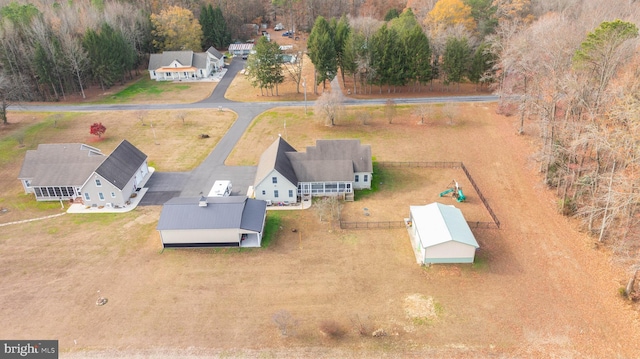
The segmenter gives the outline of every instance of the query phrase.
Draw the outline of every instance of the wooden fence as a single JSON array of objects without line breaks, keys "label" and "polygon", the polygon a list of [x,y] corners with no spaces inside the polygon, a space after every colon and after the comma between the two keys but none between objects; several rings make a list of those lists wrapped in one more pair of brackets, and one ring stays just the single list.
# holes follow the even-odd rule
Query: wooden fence
[{"label": "wooden fence", "polygon": [[376,164],[382,167],[408,167],[431,168],[460,168],[464,164],[461,162],[420,162],[416,161],[404,162],[393,162],[383,161]]},{"label": "wooden fence", "polygon": [[[471,228],[500,229],[500,222],[476,183],[467,169],[465,165],[461,162],[422,162],[418,161],[400,162],[391,162],[383,161],[377,163],[378,166],[383,167],[397,168],[402,167],[427,168],[461,168],[469,181],[478,195],[481,201],[494,222],[467,222]],[[340,221],[340,227],[343,229],[377,229],[400,228],[404,226],[404,221],[370,222],[348,222]]]},{"label": "wooden fence", "polygon": [[496,227],[499,229],[500,227],[500,222],[495,214],[491,208],[488,202],[475,182],[469,172],[464,165],[461,162],[461,166],[460,166],[478,195],[486,209],[490,215],[494,222]]},{"label": "wooden fence", "polygon": [[[406,226],[405,221],[392,221],[370,222],[354,222],[340,221],[339,223],[341,229],[387,229],[402,228]],[[467,222],[470,228],[483,229],[499,229],[499,227],[496,223],[492,222],[484,222],[476,221],[472,222],[468,221]]]}]

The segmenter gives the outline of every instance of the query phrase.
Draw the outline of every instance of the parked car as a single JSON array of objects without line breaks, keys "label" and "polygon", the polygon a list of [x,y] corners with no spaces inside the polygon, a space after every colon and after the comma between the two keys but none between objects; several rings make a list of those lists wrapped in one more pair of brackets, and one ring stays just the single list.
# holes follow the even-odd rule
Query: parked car
[{"label": "parked car", "polygon": [[284,27],[282,23],[277,23],[279,24],[275,25],[274,29],[275,31],[279,31],[284,30]]},{"label": "parked car", "polygon": [[292,33],[288,31],[285,32],[281,35],[284,37],[292,36]]}]

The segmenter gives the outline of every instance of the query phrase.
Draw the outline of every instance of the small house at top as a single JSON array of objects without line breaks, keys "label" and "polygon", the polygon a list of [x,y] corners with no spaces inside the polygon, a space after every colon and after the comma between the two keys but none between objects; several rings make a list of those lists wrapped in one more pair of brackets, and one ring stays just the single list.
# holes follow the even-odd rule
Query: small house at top
[{"label": "small house at top", "polygon": [[297,202],[298,198],[306,198],[314,196],[343,196],[348,200],[353,199],[353,189],[367,189],[371,187],[372,166],[371,149],[369,145],[361,145],[358,139],[316,140],[316,146],[308,146],[305,152],[299,152],[279,136],[261,156],[257,169],[254,184],[255,198],[275,202]]},{"label": "small house at top", "polygon": [[417,261],[421,264],[442,263],[473,263],[476,250],[479,246],[460,209],[453,206],[435,202],[424,206],[410,206],[409,231],[410,237]]},{"label": "small house at top", "polygon": [[237,44],[230,44],[228,50],[233,56],[240,56],[246,58],[251,52],[253,48],[253,44],[249,43],[241,43]]},{"label": "small house at top", "polygon": [[224,67],[224,56],[214,48],[210,47],[206,52],[200,53],[195,53],[192,51],[166,51],[160,54],[151,54],[148,67],[150,78],[159,81],[188,80],[200,79],[209,77],[213,71],[218,71]]},{"label": "small house at top", "polygon": [[160,234],[163,247],[260,247],[266,219],[266,202],[241,196],[226,196],[228,197],[174,198],[164,204],[157,227]]}]

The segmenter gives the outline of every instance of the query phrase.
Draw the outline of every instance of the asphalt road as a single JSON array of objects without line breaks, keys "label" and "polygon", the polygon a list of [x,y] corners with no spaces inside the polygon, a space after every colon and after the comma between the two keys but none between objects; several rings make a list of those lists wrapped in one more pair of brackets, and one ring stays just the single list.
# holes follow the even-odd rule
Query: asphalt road
[{"label": "asphalt road", "polygon": [[[245,61],[235,59],[227,68],[227,72],[209,97],[197,103],[185,104],[109,104],[57,105],[35,105],[23,104],[10,106],[10,111],[77,112],[159,110],[192,109],[231,110],[237,114],[237,119],[226,134],[221,139],[214,149],[200,165],[190,172],[155,172],[146,184],[149,189],[139,205],[161,205],[173,197],[193,197],[208,193],[215,180],[230,180],[233,185],[233,195],[245,195],[255,176],[256,166],[225,166],[224,162],[254,118],[266,110],[276,107],[303,106],[299,101],[260,102],[256,103],[233,102],[223,96],[238,72],[243,69]],[[497,96],[485,95],[483,96],[435,97],[423,98],[398,98],[393,100],[398,104],[437,103],[448,102],[491,102],[499,100]],[[345,106],[362,105],[384,105],[387,99],[374,99],[370,100],[345,100]]]}]

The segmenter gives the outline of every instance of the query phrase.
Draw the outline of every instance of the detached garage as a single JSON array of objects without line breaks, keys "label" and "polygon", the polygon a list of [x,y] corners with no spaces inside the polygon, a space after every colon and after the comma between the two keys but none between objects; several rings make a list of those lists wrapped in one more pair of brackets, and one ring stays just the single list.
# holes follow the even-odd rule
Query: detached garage
[{"label": "detached garage", "polygon": [[408,221],[410,238],[419,264],[444,263],[473,263],[476,250],[479,246],[461,211],[456,207],[435,202],[424,206],[410,206],[410,217]]},{"label": "detached garage", "polygon": [[157,227],[164,247],[260,247],[266,218],[266,202],[261,200],[249,199],[243,196],[228,197],[174,198],[164,204]]}]

